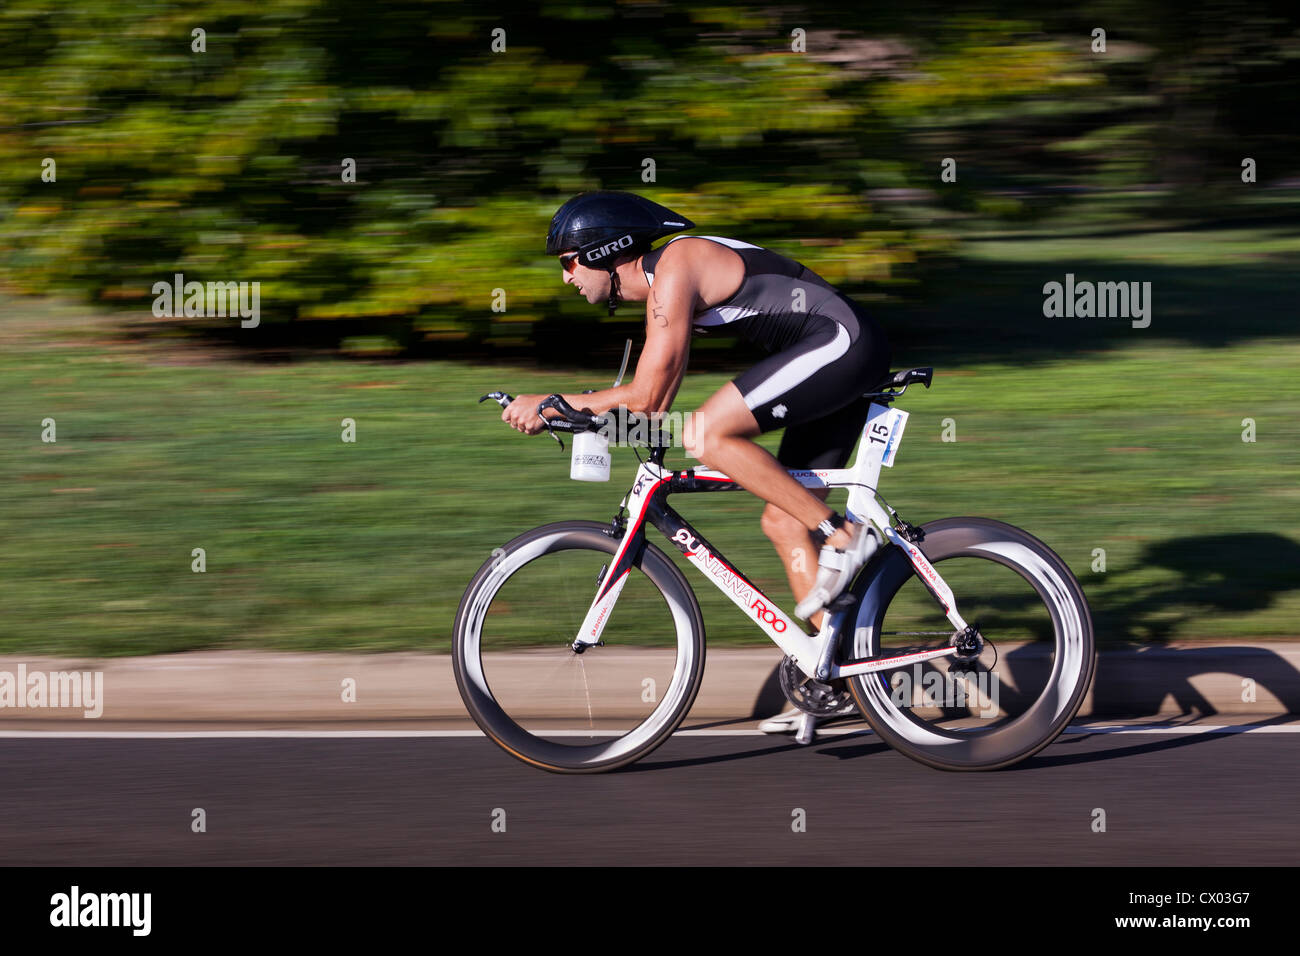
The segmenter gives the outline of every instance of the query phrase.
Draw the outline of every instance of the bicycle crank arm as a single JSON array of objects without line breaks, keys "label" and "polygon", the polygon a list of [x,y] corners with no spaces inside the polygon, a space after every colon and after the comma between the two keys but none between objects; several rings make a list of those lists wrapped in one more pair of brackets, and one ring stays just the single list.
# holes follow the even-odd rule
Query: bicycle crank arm
[{"label": "bicycle crank arm", "polygon": [[950,588],[915,543],[906,540],[893,526],[886,525],[883,529],[890,542],[898,546],[908,557],[919,578],[939,604],[950,622],[959,633],[969,627],[957,610],[955,598]]}]

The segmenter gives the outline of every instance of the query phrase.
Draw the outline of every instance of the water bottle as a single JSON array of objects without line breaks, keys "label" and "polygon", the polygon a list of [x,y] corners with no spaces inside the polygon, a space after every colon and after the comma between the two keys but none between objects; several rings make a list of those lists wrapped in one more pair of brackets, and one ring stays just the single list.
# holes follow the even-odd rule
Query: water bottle
[{"label": "water bottle", "polygon": [[575,435],[572,444],[570,476],[572,480],[601,482],[610,480],[611,456],[608,437],[600,432],[583,432]]}]

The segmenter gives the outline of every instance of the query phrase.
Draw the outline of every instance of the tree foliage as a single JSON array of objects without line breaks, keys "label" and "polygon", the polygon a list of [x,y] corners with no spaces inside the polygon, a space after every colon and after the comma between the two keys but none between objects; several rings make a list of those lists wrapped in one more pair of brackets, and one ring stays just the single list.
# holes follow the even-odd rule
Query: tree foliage
[{"label": "tree foliage", "polygon": [[[138,5],[127,14],[109,0],[86,0],[73,6],[15,0],[0,10],[0,265],[12,290],[36,293],[69,288],[147,315],[154,285],[178,272],[201,281],[259,281],[264,320],[351,319],[399,329],[407,340],[530,336],[533,322],[558,312],[579,312],[541,246],[549,215],[570,193],[593,187],[635,189],[687,214],[707,232],[769,244],[849,289],[897,290],[952,241],[934,222],[884,213],[872,190],[919,190],[937,210],[1001,217],[1033,214],[1036,186],[1170,183],[1172,189],[1232,183],[1244,136],[1273,164],[1294,167],[1295,136],[1251,92],[1282,102],[1296,91],[1297,36],[1288,17],[1252,4],[1249,17],[1228,5],[1170,9],[1120,2],[1087,4],[1049,20],[1029,3],[975,14],[928,2],[865,14],[857,4],[715,6],[636,0],[598,6],[277,0],[272,4],[228,0]],[[1110,24],[1110,53],[1091,51],[1090,29]],[[943,157],[957,157],[962,172],[952,185],[938,179]],[[495,289],[506,290],[507,311],[491,311]],[[356,160],[356,183],[342,179],[344,159]],[[46,158],[56,163],[56,181],[41,179]]]}]

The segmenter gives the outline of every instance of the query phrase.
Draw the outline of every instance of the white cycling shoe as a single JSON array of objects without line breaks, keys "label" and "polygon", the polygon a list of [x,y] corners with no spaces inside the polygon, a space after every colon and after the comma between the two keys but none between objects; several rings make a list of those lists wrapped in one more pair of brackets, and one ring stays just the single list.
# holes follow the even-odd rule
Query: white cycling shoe
[{"label": "white cycling shoe", "polygon": [[[757,729],[764,734],[793,734],[800,730],[805,718],[811,716],[794,707],[782,713],[759,723]],[[834,713],[824,717],[814,717],[813,720],[818,724],[837,722],[857,714],[856,706],[851,700]]]},{"label": "white cycling shoe", "polygon": [[767,734],[779,734],[796,733],[805,715],[799,710],[792,708],[774,717],[768,719],[760,723],[757,728],[761,732]]},{"label": "white cycling shoe", "polygon": [[855,705],[850,701],[843,707],[826,717],[818,717],[793,709],[759,724],[759,731],[766,734],[794,734],[797,745],[810,745],[816,740],[818,727],[852,718],[857,714]]},{"label": "white cycling shoe", "polygon": [[[843,526],[855,532],[850,545],[844,551],[825,544],[820,550],[817,577],[812,591],[796,606],[795,617],[806,620],[829,604],[845,590],[875,549],[875,539],[866,526],[846,520]],[[823,522],[823,532],[829,523]]]}]

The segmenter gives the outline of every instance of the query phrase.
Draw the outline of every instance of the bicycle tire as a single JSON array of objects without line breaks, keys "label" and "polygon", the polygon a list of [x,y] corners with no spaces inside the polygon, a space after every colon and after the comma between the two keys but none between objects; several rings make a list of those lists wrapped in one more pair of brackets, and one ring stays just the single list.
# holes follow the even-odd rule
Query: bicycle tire
[{"label": "bicycle tire", "polygon": [[[898,698],[880,673],[853,676],[847,681],[854,700],[870,727],[894,749],[928,766],[949,771],[991,770],[1007,767],[1025,760],[1055,740],[1077,713],[1089,689],[1095,670],[1095,646],[1090,612],[1081,588],[1064,561],[1033,535],[1005,523],[983,518],[947,518],[924,525],[920,549],[947,579],[943,563],[955,558],[984,559],[1010,569],[1032,588],[1046,610],[1052,633],[1052,665],[1042,693],[1022,713],[998,727],[985,730],[953,730],[929,724]],[[910,561],[897,547],[879,550],[852,586],[858,603],[846,613],[853,626],[842,629],[842,654],[851,660],[880,656],[889,608],[914,573]],[[963,591],[953,588],[959,610],[963,605]]]},{"label": "bicycle tire", "polygon": [[[502,587],[531,564],[561,552],[591,552],[593,563],[610,561],[621,541],[609,535],[609,526],[589,521],[567,521],[543,526],[518,536],[496,552],[474,575],[458,608],[453,633],[453,666],[459,690],[468,712],[489,739],[515,757],[531,765],[556,773],[596,773],[617,769],[642,758],[665,742],[689,712],[698,692],[703,673],[705,655],[704,624],[698,603],[684,575],[662,551],[647,542],[632,567],[645,578],[644,592],[659,594],[671,614],[676,655],[669,684],[651,713],[633,727],[598,743],[561,743],[524,727],[500,702],[485,671],[482,648],[484,624]],[[496,613],[520,623],[536,613],[531,607],[516,612],[500,601]],[[584,614],[593,592],[572,594],[572,601],[581,603]],[[606,649],[597,645],[584,653],[599,654]],[[565,638],[566,649],[576,630]],[[619,611],[616,603],[610,624]]]}]

